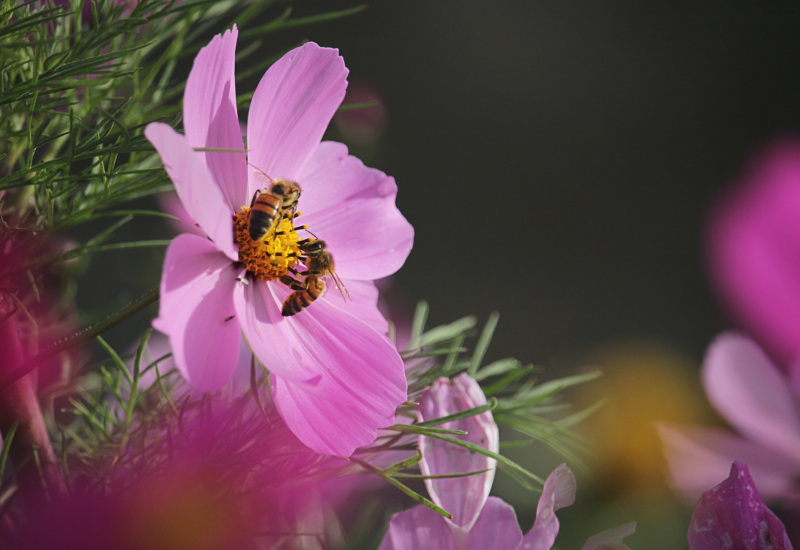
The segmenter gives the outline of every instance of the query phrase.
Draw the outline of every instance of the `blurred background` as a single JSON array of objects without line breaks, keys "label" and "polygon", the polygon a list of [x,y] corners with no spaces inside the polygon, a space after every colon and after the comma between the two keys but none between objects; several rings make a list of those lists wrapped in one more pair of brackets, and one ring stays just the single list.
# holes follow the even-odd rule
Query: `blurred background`
[{"label": "blurred background", "polygon": [[[727,324],[703,271],[702,233],[706,213],[714,198],[734,179],[750,155],[772,137],[800,131],[800,4],[786,0],[758,4],[741,0],[685,2],[518,0],[405,0],[401,2],[371,2],[365,11],[341,20],[268,36],[265,48],[270,55],[306,39],[339,49],[350,69],[351,103],[377,99],[381,105],[340,116],[329,137],[346,142],[366,163],[396,177],[399,207],[416,229],[415,247],[404,268],[394,277],[388,296],[411,311],[419,298],[431,303],[430,326],[475,313],[483,322],[492,310],[500,312],[500,324],[486,359],[514,356],[546,368],[545,377],[563,376],[588,365],[602,365],[608,373],[601,382],[573,397],[580,404],[607,398],[608,404],[587,429],[595,454],[590,471],[579,479],[578,505],[562,512],[561,548],[578,548],[589,534],[635,518],[641,527],[630,543],[633,548],[683,548],[690,509],[674,500],[665,486],[659,446],[650,427],[652,418],[696,423],[710,415],[696,376],[706,346]],[[509,479],[499,475],[495,489],[518,508],[523,531],[531,525],[538,495],[515,492]],[[323,1],[278,3],[273,17],[290,4],[295,17],[355,6],[355,2]],[[543,476],[560,461],[550,453],[518,457]],[[255,89],[258,78],[239,83],[239,92]]]}]

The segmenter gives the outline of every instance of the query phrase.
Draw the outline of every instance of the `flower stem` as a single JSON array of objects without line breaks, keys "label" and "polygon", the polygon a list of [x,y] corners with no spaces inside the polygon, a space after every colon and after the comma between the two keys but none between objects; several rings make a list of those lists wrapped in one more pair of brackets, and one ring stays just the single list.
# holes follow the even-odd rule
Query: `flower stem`
[{"label": "flower stem", "polygon": [[89,341],[156,301],[159,296],[159,288],[154,288],[146,294],[100,322],[85,328],[68,337],[59,340],[47,346],[38,354],[25,361],[14,364],[2,362],[0,357],[0,392],[31,372],[45,360],[67,349]]},{"label": "flower stem", "polygon": [[[64,494],[65,488],[59,472],[56,460],[36,394],[36,372],[25,375],[15,382],[0,390],[0,433],[6,435],[16,422],[17,426],[11,446],[9,455],[18,470],[17,477],[22,494],[34,496],[42,493],[43,489],[53,496]],[[0,319],[0,350],[4,350],[0,357],[0,371],[8,371],[23,363],[24,356],[15,318],[16,314],[13,312]]]}]

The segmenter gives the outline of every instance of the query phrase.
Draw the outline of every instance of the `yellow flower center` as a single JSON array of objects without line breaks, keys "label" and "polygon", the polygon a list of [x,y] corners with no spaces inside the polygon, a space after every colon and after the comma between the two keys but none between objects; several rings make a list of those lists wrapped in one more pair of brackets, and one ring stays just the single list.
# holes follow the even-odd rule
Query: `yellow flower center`
[{"label": "yellow flower center", "polygon": [[277,227],[271,228],[265,237],[257,241],[252,240],[249,233],[249,207],[243,207],[234,217],[235,241],[239,249],[239,259],[250,273],[258,279],[267,281],[277,279],[286,274],[293,268],[302,254],[297,244],[300,239],[294,226],[292,215],[283,217]]}]

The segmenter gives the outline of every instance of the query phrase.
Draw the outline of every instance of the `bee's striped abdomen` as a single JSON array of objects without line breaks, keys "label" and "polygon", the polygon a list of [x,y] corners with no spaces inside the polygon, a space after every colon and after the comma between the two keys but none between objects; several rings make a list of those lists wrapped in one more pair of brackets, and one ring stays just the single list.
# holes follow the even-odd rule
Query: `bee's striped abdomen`
[{"label": "bee's striped abdomen", "polygon": [[323,295],[326,289],[326,283],[321,279],[315,276],[311,275],[305,278],[306,288],[304,289],[295,291],[289,295],[283,303],[281,312],[283,316],[292,316],[302,311]]},{"label": "bee's striped abdomen", "polygon": [[282,198],[270,192],[261,191],[256,194],[252,203],[249,218],[249,235],[254,242],[264,238],[275,223],[281,208]]}]

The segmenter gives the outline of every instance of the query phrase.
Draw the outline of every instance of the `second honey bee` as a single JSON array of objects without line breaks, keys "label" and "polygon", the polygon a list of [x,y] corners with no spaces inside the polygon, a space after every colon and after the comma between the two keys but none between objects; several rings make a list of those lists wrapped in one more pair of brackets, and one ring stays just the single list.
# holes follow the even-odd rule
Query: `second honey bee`
[{"label": "second honey bee", "polygon": [[321,240],[312,240],[308,239],[300,243],[300,249],[305,256],[300,258],[306,265],[306,270],[297,274],[305,277],[303,281],[299,281],[288,275],[281,277],[281,281],[295,291],[287,297],[283,303],[281,312],[283,316],[292,316],[302,311],[323,295],[327,287],[322,277],[327,276],[331,277],[339,292],[344,299],[350,299],[350,295],[343,283],[334,270],[334,263],[332,255],[326,249],[326,243]]},{"label": "second honey bee", "polygon": [[301,187],[295,182],[284,179],[275,179],[269,189],[260,189],[256,191],[251,202],[249,217],[249,236],[254,241],[258,241],[264,238],[273,227],[277,228],[284,216],[290,215],[293,219],[296,213],[298,201],[301,193]]}]

